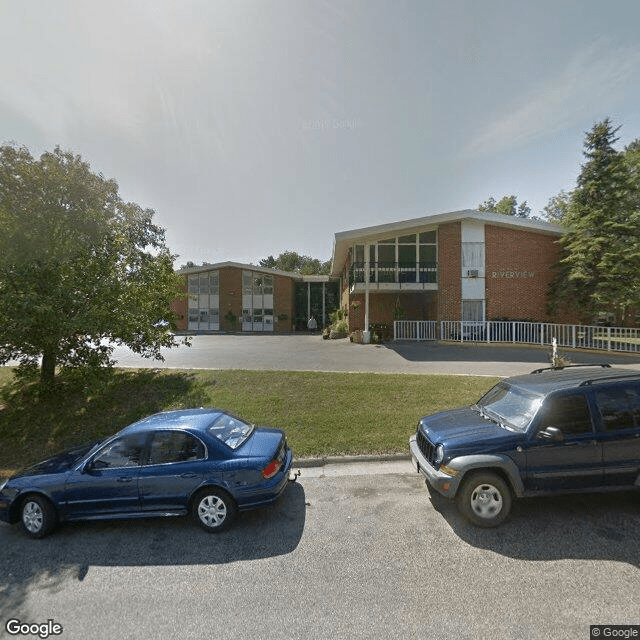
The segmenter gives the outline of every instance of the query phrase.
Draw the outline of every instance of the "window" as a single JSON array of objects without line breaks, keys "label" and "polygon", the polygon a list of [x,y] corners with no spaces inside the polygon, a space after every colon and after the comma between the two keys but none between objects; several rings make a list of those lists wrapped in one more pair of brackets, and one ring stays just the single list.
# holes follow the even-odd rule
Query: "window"
[{"label": "window", "polygon": [[565,435],[580,435],[592,433],[592,422],[586,397],[581,394],[556,396],[548,397],[541,408],[539,430],[551,426],[558,428]]},{"label": "window", "polygon": [[484,321],[484,300],[464,300],[462,303],[462,320],[465,322],[480,322]]},{"label": "window", "polygon": [[254,428],[240,419],[228,414],[221,414],[208,428],[209,433],[223,442],[232,449],[236,449],[247,440]]},{"label": "window", "polygon": [[203,459],[205,456],[205,449],[203,444],[196,438],[190,434],[177,431],[161,431],[154,434],[151,446],[149,464],[162,464],[182,462]]},{"label": "window", "polygon": [[542,397],[528,391],[510,385],[506,382],[501,382],[488,391],[477,403],[478,408],[486,412],[489,416],[494,417],[501,423],[505,423],[519,430],[525,430],[528,426],[539,407],[542,401]]},{"label": "window", "polygon": [[464,242],[462,245],[462,267],[465,269],[484,269],[485,264],[484,245],[483,243],[473,242]]},{"label": "window", "polygon": [[99,453],[93,461],[93,467],[97,469],[116,468],[140,466],[142,459],[142,455],[147,435],[146,433],[139,433],[121,437],[115,440]]},{"label": "window", "polygon": [[436,230],[431,231],[423,232],[419,234],[419,240],[420,244],[436,244]]},{"label": "window", "polygon": [[640,392],[638,388],[632,387],[624,387],[620,386],[607,389],[598,390],[596,394],[596,401],[601,416],[603,427],[606,431],[632,429],[638,424],[640,424]]}]

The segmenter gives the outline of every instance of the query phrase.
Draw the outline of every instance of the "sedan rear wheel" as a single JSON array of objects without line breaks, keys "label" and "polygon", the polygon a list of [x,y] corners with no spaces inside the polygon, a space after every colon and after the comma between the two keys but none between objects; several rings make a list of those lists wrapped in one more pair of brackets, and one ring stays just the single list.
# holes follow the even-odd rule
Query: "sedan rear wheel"
[{"label": "sedan rear wheel", "polygon": [[57,521],[55,509],[49,500],[41,496],[34,495],[28,497],[23,501],[21,509],[21,521],[23,529],[28,536],[35,538],[42,538],[52,531]]},{"label": "sedan rear wheel", "polygon": [[200,491],[194,499],[192,513],[198,524],[206,531],[212,533],[220,532],[228,528],[235,518],[237,510],[234,500],[226,491],[215,488],[208,488]]}]

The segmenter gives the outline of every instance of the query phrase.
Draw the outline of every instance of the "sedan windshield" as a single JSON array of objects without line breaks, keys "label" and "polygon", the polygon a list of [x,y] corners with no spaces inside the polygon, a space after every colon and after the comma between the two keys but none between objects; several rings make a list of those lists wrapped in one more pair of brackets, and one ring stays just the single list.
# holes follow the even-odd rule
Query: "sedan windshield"
[{"label": "sedan windshield", "polygon": [[253,430],[253,426],[246,423],[237,417],[227,414],[221,414],[208,428],[208,432],[223,442],[232,449],[236,449],[247,440]]},{"label": "sedan windshield", "polygon": [[507,427],[515,428],[520,431],[525,431],[542,403],[543,397],[534,393],[512,386],[504,382],[500,382],[483,396],[476,405],[479,411],[489,418]]}]

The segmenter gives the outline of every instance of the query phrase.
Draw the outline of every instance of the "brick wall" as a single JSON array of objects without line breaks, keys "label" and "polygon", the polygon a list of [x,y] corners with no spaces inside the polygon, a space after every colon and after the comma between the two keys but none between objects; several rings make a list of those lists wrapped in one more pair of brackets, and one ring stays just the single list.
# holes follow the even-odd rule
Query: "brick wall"
[{"label": "brick wall", "polygon": [[459,320],[461,316],[461,222],[455,222],[439,226],[438,232],[438,274],[439,278],[438,291],[438,320]]},{"label": "brick wall", "polygon": [[487,302],[486,315],[488,320],[504,317],[511,319],[530,319],[535,321],[570,322],[577,320],[570,314],[565,312],[553,317],[547,313],[547,296],[549,285],[554,275],[552,268],[558,258],[559,250],[557,243],[557,237],[525,230],[518,230],[489,225],[485,226],[486,261],[486,294]]},{"label": "brick wall", "polygon": [[[242,320],[242,270],[234,267],[219,268],[219,304],[220,330],[237,331],[241,330]],[[230,310],[236,318],[236,322],[234,326],[230,324],[226,318]]]},{"label": "brick wall", "polygon": [[[404,293],[380,293],[372,291],[369,298],[369,319],[371,324],[387,324],[392,327],[394,319],[394,310],[397,304],[404,310],[404,320],[437,320],[437,292],[431,291]],[[351,298],[349,309],[349,330],[364,329],[365,297],[364,294],[353,294]]]},{"label": "brick wall", "polygon": [[[294,313],[295,293],[295,283],[291,278],[283,276],[275,275],[274,280],[274,331],[278,333],[284,333],[292,331]],[[281,320],[277,318],[284,315],[288,316]]]}]

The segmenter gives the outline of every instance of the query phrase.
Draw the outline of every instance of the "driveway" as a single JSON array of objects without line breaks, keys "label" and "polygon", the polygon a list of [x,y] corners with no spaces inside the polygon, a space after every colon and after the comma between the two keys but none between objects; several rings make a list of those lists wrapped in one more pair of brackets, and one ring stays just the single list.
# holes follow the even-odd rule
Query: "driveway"
[{"label": "driveway", "polygon": [[[527,373],[536,368],[549,366],[550,348],[490,345],[482,343],[457,344],[430,342],[395,342],[383,345],[358,345],[346,340],[324,340],[318,335],[254,335],[223,334],[193,336],[191,347],[181,347],[163,351],[165,363],[144,359],[125,348],[117,348],[114,355],[120,367],[277,370],[363,372],[505,376]],[[593,363],[606,362],[640,370],[640,356],[599,352],[560,350],[572,363]]]}]

